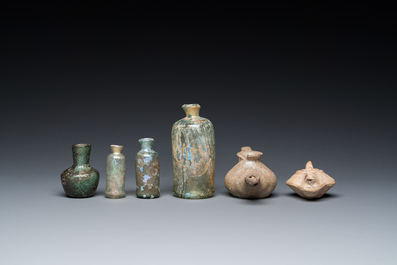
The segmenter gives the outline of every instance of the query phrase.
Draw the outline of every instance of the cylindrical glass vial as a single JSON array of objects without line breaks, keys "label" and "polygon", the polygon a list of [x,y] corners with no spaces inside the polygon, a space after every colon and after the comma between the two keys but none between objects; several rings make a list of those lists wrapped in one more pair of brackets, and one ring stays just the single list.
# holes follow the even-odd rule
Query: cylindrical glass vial
[{"label": "cylindrical glass vial", "polygon": [[121,152],[123,146],[119,145],[111,145],[112,153],[108,155],[107,159],[106,176],[106,181],[105,198],[125,198],[125,156]]},{"label": "cylindrical glass vial", "polygon": [[152,148],[153,143],[155,139],[149,138],[143,138],[139,140],[141,146],[141,150],[137,153],[136,158],[135,168],[136,176],[136,194],[138,198],[156,198],[160,196],[160,178],[159,161],[158,154]]},{"label": "cylindrical glass vial", "polygon": [[213,196],[215,188],[214,182],[215,162],[215,143],[214,128],[211,122],[207,119],[199,116],[200,104],[186,104],[181,107],[186,113],[186,117],[176,122],[172,128],[172,154],[174,177],[173,192],[175,196],[190,199],[198,199],[207,198]]}]

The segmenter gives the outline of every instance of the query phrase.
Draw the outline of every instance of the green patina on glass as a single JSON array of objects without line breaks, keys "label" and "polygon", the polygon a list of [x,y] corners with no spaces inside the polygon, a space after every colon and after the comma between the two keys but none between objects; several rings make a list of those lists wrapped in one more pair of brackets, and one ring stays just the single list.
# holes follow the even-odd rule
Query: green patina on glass
[{"label": "green patina on glass", "polygon": [[91,144],[76,144],[72,146],[73,160],[73,165],[64,171],[61,175],[61,180],[63,188],[67,196],[77,198],[84,198],[93,196],[95,193],[98,185],[99,179],[99,172],[95,169],[90,166],[89,163],[91,148]]},{"label": "green patina on glass", "polygon": [[137,197],[150,199],[151,198],[156,198],[160,196],[160,180],[159,159],[158,154],[152,148],[154,139],[150,138],[143,138],[139,140],[141,146],[141,150],[137,153],[136,158],[135,170],[136,174],[136,193]]},{"label": "green patina on glass", "polygon": [[215,166],[215,144],[214,129],[212,124],[209,120],[199,116],[200,104],[186,104],[181,107],[186,113],[186,117],[176,122],[172,128],[172,155],[174,175],[173,194],[178,197],[192,199],[199,199],[212,197],[215,190],[214,180]]},{"label": "green patina on glass", "polygon": [[108,155],[107,159],[106,174],[106,181],[105,198],[125,198],[125,156],[121,152],[124,146],[118,145],[111,145],[112,153]]}]

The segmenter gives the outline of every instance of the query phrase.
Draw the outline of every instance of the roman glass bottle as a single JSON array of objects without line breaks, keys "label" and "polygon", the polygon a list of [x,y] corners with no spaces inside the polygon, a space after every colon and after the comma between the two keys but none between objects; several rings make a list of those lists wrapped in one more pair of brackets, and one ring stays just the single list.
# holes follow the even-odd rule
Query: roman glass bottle
[{"label": "roman glass bottle", "polygon": [[136,158],[135,168],[136,176],[136,194],[138,198],[148,198],[146,199],[156,198],[160,196],[160,180],[159,159],[158,154],[152,148],[153,143],[155,139],[149,138],[144,138],[139,140],[141,146],[141,150],[137,153]]},{"label": "roman glass bottle", "polygon": [[73,160],[73,165],[64,171],[61,175],[61,180],[63,188],[67,196],[75,198],[84,198],[93,196],[95,194],[99,181],[99,173],[96,169],[92,168],[89,163],[91,148],[91,144],[76,144],[72,146]]},{"label": "roman glass bottle", "polygon": [[212,197],[215,189],[214,181],[215,163],[215,144],[214,129],[212,123],[207,119],[199,116],[200,104],[186,104],[181,107],[186,113],[186,117],[176,122],[172,128],[172,154],[174,177],[173,192],[175,196],[183,198],[194,199],[199,199]]},{"label": "roman glass bottle", "polygon": [[121,152],[124,146],[118,145],[111,145],[112,153],[107,156],[106,175],[106,182],[105,197],[110,198],[125,198],[125,156]]}]

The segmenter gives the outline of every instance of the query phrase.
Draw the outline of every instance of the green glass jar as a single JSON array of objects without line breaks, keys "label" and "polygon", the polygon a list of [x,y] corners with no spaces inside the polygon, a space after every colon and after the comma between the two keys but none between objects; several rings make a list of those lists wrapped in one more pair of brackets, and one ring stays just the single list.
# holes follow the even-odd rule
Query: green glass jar
[{"label": "green glass jar", "polygon": [[93,196],[95,194],[99,181],[99,172],[95,169],[91,167],[89,163],[91,148],[91,144],[76,144],[72,146],[73,158],[73,165],[64,171],[61,175],[61,180],[63,188],[67,196],[75,198],[84,198]]},{"label": "green glass jar", "polygon": [[173,192],[175,196],[183,198],[196,199],[208,198],[213,196],[215,189],[214,181],[215,165],[215,145],[214,128],[211,122],[207,119],[199,116],[200,104],[186,104],[181,107],[186,113],[186,117],[176,122],[172,128],[172,154],[174,177]]}]

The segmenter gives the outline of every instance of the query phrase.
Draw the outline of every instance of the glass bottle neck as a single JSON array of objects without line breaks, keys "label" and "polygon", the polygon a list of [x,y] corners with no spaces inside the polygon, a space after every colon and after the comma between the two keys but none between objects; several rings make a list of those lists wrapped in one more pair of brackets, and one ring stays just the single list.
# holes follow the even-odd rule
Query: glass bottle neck
[{"label": "glass bottle neck", "polygon": [[117,154],[121,154],[121,150],[123,149],[123,146],[119,145],[111,145],[111,147],[112,153]]},{"label": "glass bottle neck", "polygon": [[182,109],[185,111],[186,115],[187,118],[198,117],[199,117],[200,105],[198,104],[186,104],[182,106]]},{"label": "glass bottle neck", "polygon": [[81,166],[88,165],[89,163],[90,156],[91,146],[83,145],[75,145],[72,147],[73,155],[73,164],[76,166]]},{"label": "glass bottle neck", "polygon": [[144,139],[140,139],[139,141],[141,145],[141,150],[139,151],[148,151],[148,152],[152,151],[152,148],[154,140],[151,138],[142,138]]}]

